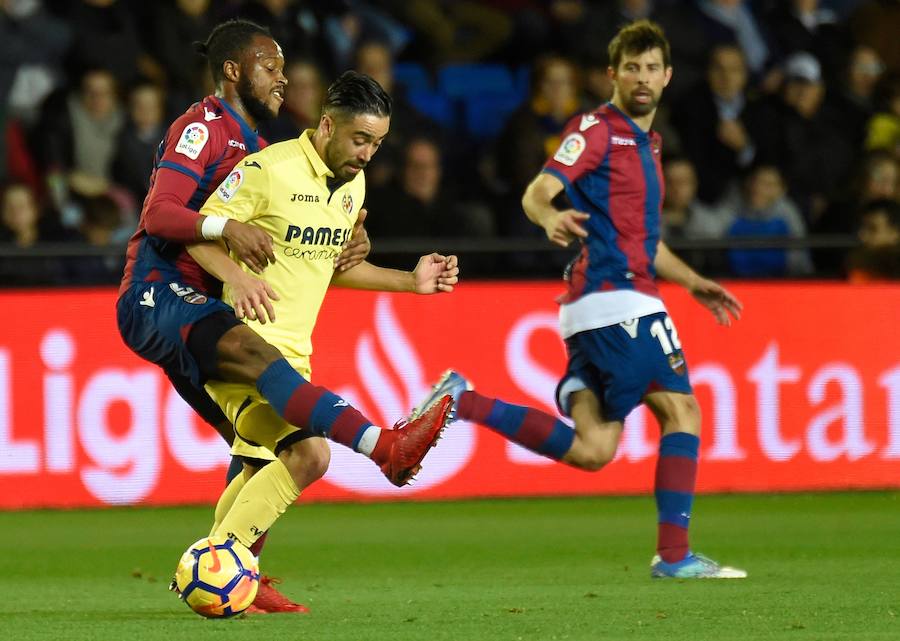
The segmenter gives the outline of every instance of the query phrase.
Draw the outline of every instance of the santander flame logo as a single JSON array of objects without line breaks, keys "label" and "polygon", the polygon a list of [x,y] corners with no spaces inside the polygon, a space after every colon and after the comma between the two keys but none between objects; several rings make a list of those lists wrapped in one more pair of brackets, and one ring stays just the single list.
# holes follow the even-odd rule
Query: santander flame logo
[{"label": "santander flame logo", "polygon": [[[355,385],[334,390],[378,425],[388,427],[407,415],[429,393],[431,381],[426,380],[421,357],[398,321],[390,295],[379,295],[375,303],[372,330],[362,332],[355,346],[354,363],[360,379],[366,385],[365,394]],[[458,473],[468,462],[475,448],[475,430],[470,423],[459,421],[447,427],[439,444],[428,453],[415,483],[400,489],[390,484],[377,467],[361,455],[342,446],[333,446],[331,464],[325,480],[346,490],[369,495],[394,494],[398,492],[411,494],[442,483]],[[364,397],[371,399],[374,405],[367,402]],[[399,389],[393,382],[400,381]],[[387,355],[383,360],[378,353]]]}]

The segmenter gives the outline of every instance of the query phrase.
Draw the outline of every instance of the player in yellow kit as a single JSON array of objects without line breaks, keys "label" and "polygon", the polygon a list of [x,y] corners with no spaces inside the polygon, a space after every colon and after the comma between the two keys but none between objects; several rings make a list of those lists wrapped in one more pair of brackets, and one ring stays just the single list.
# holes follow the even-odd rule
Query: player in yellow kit
[{"label": "player in yellow kit", "polygon": [[[259,280],[228,257],[218,244],[200,244],[188,249],[199,264],[225,283],[224,298],[264,341],[281,352],[292,370],[308,381],[310,373],[311,335],[324,296],[331,282],[346,287],[426,294],[452,290],[458,276],[457,257],[434,254],[422,257],[413,272],[385,269],[364,262],[344,272],[335,273],[334,261],[360,214],[365,192],[363,169],[382,142],[389,128],[390,100],[375,80],[349,71],[329,88],[318,129],[305,131],[298,139],[279,143],[244,158],[200,210],[204,215],[230,218],[256,225],[268,231],[274,239],[276,260]],[[389,478],[401,486],[416,469],[427,448],[412,442],[409,456],[389,457],[388,451],[398,446],[390,431],[374,426],[336,395],[308,383],[283,392],[271,384],[268,369],[254,384],[221,381],[222,377],[211,376],[206,388],[235,426],[238,454],[244,446],[262,446],[276,458],[245,484],[227,506],[219,505],[214,533],[230,536],[249,547],[299,495],[300,491],[326,472],[330,454],[324,435],[378,461]],[[443,426],[451,402],[448,396],[434,404],[425,423]],[[308,421],[288,421],[286,416],[308,416]]]}]

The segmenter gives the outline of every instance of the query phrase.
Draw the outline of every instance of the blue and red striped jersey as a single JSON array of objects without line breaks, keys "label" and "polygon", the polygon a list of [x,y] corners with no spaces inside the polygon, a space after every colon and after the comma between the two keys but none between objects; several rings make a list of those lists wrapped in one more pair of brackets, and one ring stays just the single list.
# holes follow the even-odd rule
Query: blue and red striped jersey
[{"label": "blue and red striped jersey", "polygon": [[120,294],[134,281],[175,280],[215,296],[220,294],[221,284],[203,270],[184,249],[184,245],[198,241],[196,227],[200,216],[197,212],[211,193],[246,155],[265,147],[266,143],[228,103],[214,96],[209,96],[193,105],[171,124],[157,150],[148,194],[144,201],[138,228],[128,243],[124,275],[120,288]]},{"label": "blue and red striped jersey", "polygon": [[567,124],[559,150],[545,165],[543,171],[559,178],[574,209],[591,214],[585,225],[589,236],[582,242],[581,251],[566,270],[567,292],[558,300],[562,304],[560,315],[563,336],[567,337],[584,330],[606,326],[664,310],[656,284],[654,262],[660,237],[660,216],[664,193],[661,163],[661,137],[655,131],[645,132],[630,118],[610,102],[595,110],[575,117]]}]

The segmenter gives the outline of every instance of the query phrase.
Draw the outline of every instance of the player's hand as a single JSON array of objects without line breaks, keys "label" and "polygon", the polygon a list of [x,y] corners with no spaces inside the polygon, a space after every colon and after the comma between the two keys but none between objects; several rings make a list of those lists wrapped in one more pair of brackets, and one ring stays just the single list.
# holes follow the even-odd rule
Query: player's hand
[{"label": "player's hand", "polygon": [[709,279],[699,278],[690,289],[691,294],[703,305],[711,311],[719,325],[730,326],[732,322],[732,317],[736,320],[740,319],[743,305],[733,294],[717,283]]},{"label": "player's hand", "polygon": [[227,244],[229,249],[238,259],[249,267],[254,273],[261,274],[270,263],[274,264],[275,260],[272,237],[261,228],[234,220],[228,220],[223,230],[223,238]]},{"label": "player's hand", "polygon": [[456,255],[445,256],[435,253],[421,257],[413,273],[415,280],[415,292],[419,294],[431,294],[441,292],[452,292],[458,281],[459,267]]},{"label": "player's hand", "polygon": [[247,273],[241,272],[241,276],[227,283],[231,289],[232,305],[238,319],[258,320],[262,325],[268,321],[275,322],[275,313],[271,301],[280,299],[277,294],[267,282]]},{"label": "player's hand", "polygon": [[356,222],[353,228],[350,240],[343,244],[341,254],[336,257],[334,264],[335,270],[339,272],[343,272],[348,270],[365,260],[371,250],[371,243],[366,230],[363,225],[365,219],[367,215],[367,210],[363,208],[360,211]]},{"label": "player's hand", "polygon": [[589,214],[570,209],[556,213],[545,221],[544,226],[548,239],[552,242],[562,247],[567,247],[574,240],[588,237],[588,232],[581,224],[590,218]]}]

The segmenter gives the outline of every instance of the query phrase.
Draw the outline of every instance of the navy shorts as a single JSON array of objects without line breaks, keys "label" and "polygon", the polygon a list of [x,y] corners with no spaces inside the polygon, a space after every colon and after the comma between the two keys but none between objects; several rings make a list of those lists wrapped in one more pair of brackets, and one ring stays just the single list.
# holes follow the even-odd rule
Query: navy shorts
[{"label": "navy shorts", "polygon": [[647,393],[661,390],[692,393],[685,359],[674,325],[664,311],[610,326],[581,332],[565,340],[569,358],[566,373],[558,385],[556,394],[559,410],[563,415],[570,416],[569,399],[572,393],[585,389],[591,389],[601,402],[604,418],[608,420],[622,420],[641,403]]},{"label": "navy shorts", "polygon": [[188,336],[193,325],[212,314],[223,311],[233,315],[233,309],[225,303],[177,282],[139,282],[131,285],[120,297],[117,303],[117,316],[119,331],[126,345],[141,357],[162,367],[171,380],[187,380],[201,391],[204,380],[197,362],[187,347]]}]

